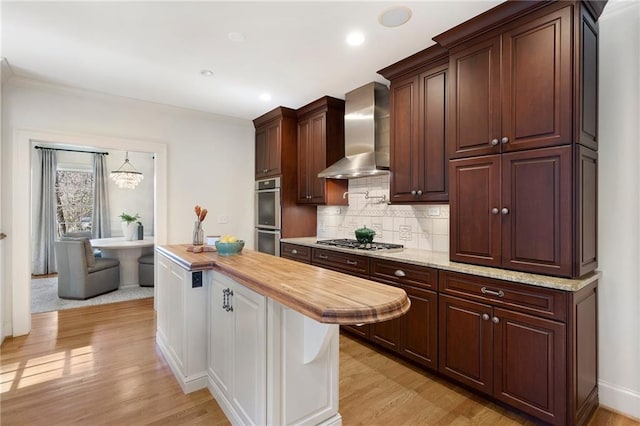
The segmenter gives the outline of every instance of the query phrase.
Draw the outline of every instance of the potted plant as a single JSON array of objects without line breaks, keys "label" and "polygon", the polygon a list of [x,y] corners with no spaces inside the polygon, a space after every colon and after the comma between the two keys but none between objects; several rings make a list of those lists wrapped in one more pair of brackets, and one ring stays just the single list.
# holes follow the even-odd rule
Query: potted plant
[{"label": "potted plant", "polygon": [[126,241],[131,241],[137,238],[137,230],[138,224],[136,223],[140,217],[138,213],[134,216],[127,214],[123,212],[119,217],[121,218],[122,222],[122,228],[124,237]]}]

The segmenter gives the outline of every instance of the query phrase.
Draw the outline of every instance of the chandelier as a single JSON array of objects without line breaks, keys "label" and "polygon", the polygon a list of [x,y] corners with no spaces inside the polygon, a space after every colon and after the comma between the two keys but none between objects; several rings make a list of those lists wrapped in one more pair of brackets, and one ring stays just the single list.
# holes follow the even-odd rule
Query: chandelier
[{"label": "chandelier", "polygon": [[115,182],[118,187],[123,188],[133,189],[142,181],[143,177],[142,172],[137,171],[130,162],[128,158],[128,152],[126,152],[126,157],[124,162],[122,166],[116,170],[110,173],[110,178]]}]

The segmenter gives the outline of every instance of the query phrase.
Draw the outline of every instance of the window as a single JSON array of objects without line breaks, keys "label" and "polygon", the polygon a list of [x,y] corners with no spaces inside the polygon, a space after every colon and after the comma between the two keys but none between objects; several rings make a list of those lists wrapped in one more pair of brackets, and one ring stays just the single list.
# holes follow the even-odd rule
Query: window
[{"label": "window", "polygon": [[93,181],[93,173],[89,171],[75,170],[64,170],[58,169],[56,176],[56,198],[57,202],[56,217],[58,237],[68,232],[85,231],[91,231],[92,227]]}]

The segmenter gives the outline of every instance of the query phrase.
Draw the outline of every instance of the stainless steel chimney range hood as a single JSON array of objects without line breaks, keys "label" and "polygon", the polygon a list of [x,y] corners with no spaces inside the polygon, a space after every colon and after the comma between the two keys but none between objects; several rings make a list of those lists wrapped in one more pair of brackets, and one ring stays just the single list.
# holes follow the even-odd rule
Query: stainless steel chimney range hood
[{"label": "stainless steel chimney range hood", "polygon": [[373,82],[345,94],[345,157],[330,166],[317,175],[321,178],[345,179],[388,174],[389,166],[389,90],[385,85],[377,82]]}]

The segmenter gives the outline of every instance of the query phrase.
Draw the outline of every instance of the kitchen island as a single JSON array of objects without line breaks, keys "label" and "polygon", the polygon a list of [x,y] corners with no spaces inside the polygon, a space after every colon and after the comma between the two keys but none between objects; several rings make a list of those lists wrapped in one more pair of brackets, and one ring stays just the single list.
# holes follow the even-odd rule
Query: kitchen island
[{"label": "kitchen island", "polygon": [[157,246],[157,343],[184,391],[188,392],[208,387],[232,424],[342,424],[338,409],[338,325],[343,324],[368,324],[397,318],[409,310],[410,303],[405,292],[398,288],[249,250],[235,256],[223,257],[213,253],[193,253],[187,251],[188,245]]}]

